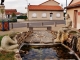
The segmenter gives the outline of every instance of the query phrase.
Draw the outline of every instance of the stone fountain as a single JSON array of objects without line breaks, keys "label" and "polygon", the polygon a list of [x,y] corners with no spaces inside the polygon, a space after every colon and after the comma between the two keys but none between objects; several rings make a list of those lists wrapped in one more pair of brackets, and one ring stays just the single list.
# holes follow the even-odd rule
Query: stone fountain
[{"label": "stone fountain", "polygon": [[37,59],[44,59],[42,60],[50,59],[54,59],[58,60],[59,59],[64,59],[62,60],[67,59],[73,59],[78,60],[79,58],[75,52],[65,45],[61,43],[54,43],[55,36],[54,38],[52,31],[38,31],[40,30],[36,31],[38,30],[31,32],[31,31],[19,33],[20,34],[16,35],[16,38],[18,42],[19,46],[19,52],[21,56],[21,57],[25,57],[21,59],[25,60],[26,59],[34,60]]}]

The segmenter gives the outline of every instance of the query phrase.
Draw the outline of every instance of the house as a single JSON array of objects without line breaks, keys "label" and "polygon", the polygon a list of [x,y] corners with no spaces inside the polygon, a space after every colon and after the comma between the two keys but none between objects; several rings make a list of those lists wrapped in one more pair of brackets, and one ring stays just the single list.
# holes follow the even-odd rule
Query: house
[{"label": "house", "polygon": [[21,13],[16,11],[18,10],[14,9],[5,9],[5,14],[7,19],[8,18],[12,17],[12,15],[13,13],[17,15],[19,15]]},{"label": "house", "polygon": [[54,0],[49,0],[47,1],[42,3],[38,5],[30,5],[29,3],[28,8],[28,20],[64,20],[63,8],[60,6],[59,7],[60,3],[59,3]]},{"label": "house", "polygon": [[72,27],[78,29],[80,29],[80,0],[72,0],[68,6],[66,7],[67,11],[67,14],[69,14],[70,18],[72,21]]}]

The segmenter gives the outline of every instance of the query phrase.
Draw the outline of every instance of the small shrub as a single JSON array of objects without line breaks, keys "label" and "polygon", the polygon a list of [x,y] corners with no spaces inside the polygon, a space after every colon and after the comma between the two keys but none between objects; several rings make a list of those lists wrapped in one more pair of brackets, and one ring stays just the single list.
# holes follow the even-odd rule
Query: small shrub
[{"label": "small shrub", "polygon": [[12,19],[14,20],[9,20],[9,22],[17,22],[17,19]]}]

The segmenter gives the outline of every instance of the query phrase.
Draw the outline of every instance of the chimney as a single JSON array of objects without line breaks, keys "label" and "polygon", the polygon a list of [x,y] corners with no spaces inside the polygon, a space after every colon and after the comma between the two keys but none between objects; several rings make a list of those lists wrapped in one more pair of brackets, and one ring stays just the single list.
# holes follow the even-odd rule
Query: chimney
[{"label": "chimney", "polygon": [[29,5],[30,7],[30,2]]},{"label": "chimney", "polygon": [[63,4],[61,4],[61,7],[63,7]]},{"label": "chimney", "polygon": [[54,0],[50,0],[48,1],[52,1]]}]

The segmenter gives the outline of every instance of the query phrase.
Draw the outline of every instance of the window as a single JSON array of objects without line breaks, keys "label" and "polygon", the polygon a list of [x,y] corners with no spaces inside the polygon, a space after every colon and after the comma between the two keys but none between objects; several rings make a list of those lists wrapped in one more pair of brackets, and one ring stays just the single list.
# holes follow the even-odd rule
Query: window
[{"label": "window", "polygon": [[33,12],[32,17],[37,17],[36,13],[34,13]]},{"label": "window", "polygon": [[60,18],[61,15],[59,14],[61,13],[57,13],[56,16],[58,18]]},{"label": "window", "polygon": [[46,17],[46,13],[44,13],[43,12],[42,17]]}]

